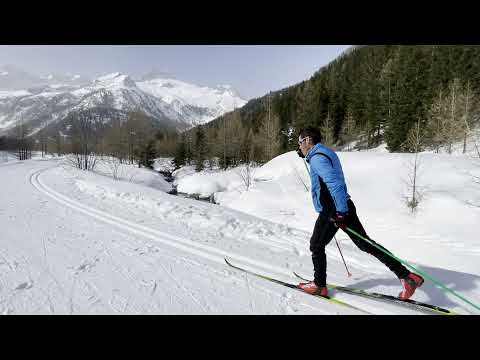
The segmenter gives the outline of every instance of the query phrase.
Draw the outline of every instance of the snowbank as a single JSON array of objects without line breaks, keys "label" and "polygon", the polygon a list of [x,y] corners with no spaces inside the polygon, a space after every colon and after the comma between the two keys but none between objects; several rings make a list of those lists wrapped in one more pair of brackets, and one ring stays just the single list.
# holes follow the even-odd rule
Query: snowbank
[{"label": "snowbank", "polygon": [[144,167],[138,168],[138,165],[130,164],[120,164],[117,159],[112,159],[106,158],[102,160],[99,160],[93,172],[118,180],[148,186],[164,192],[168,192],[172,190],[172,185],[166,181],[164,179],[157,171],[145,168]]},{"label": "snowbank", "polygon": [[[412,214],[405,204],[405,198],[410,192],[406,183],[409,177],[408,165],[413,159],[414,154],[398,154],[379,151],[338,153],[342,162],[349,192],[356,205],[360,217],[369,235],[403,258],[421,263],[480,274],[480,245],[475,225],[480,223],[480,208],[468,204],[480,205],[480,185],[474,182],[472,176],[480,176],[480,160],[467,156],[424,153],[420,155],[420,169],[417,182],[424,196],[416,214]],[[247,192],[236,170],[195,172],[193,167],[176,172],[176,181],[180,192],[214,197],[217,203],[261,218],[311,232],[317,215],[313,209],[310,192],[310,181],[305,165],[295,152],[290,152],[277,157],[254,172],[252,185]],[[343,232],[339,237],[348,239]]]}]

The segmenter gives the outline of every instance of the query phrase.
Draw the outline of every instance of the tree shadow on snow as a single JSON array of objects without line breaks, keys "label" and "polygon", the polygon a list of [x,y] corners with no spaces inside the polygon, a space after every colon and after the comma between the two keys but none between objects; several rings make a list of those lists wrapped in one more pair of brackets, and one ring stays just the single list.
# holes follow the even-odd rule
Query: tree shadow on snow
[{"label": "tree shadow on snow", "polygon": [[[438,268],[423,266],[415,266],[449,288],[476,305],[480,305],[480,276]],[[480,311],[476,309],[451,293],[442,289],[426,278],[424,284],[416,291],[411,300],[418,300],[424,302],[451,309],[458,306],[466,312],[470,314],[480,314]],[[402,289],[400,281],[391,272],[392,278],[371,279],[349,284],[352,287],[375,292],[375,287],[380,286],[387,286],[393,289],[389,291],[389,295],[397,296]],[[416,295],[422,293],[426,294],[429,298],[425,300],[416,299]],[[475,296],[472,296],[470,292],[475,292]]]}]

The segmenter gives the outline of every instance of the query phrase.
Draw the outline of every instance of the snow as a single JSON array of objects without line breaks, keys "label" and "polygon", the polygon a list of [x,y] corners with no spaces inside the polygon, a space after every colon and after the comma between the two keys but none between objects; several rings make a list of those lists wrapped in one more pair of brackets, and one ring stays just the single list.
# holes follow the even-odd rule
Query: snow
[{"label": "snow", "polygon": [[0,124],[0,129],[6,129],[10,127],[15,124],[15,121],[17,120],[9,120],[11,121],[6,121]]},{"label": "snow", "polygon": [[97,78],[96,80],[101,81],[101,82],[111,80],[116,78],[120,76],[121,74],[118,72],[114,72],[116,73],[111,73]]},{"label": "snow", "polygon": [[173,184],[177,186],[177,190],[182,193],[193,194],[197,194],[203,197],[208,197],[216,193],[228,190],[234,190],[241,186],[241,178],[239,178],[236,172],[238,170],[230,170],[223,174],[219,174],[218,171],[210,171],[206,170],[201,173],[196,173],[194,166],[188,166],[174,172],[173,173],[176,179]]},{"label": "snow", "polygon": [[49,87],[54,89],[59,88],[69,88],[73,87],[73,85],[61,83],[57,83],[59,84],[53,84],[49,85]]},{"label": "snow", "polygon": [[5,115],[0,115],[0,129],[4,129],[9,127],[14,124],[16,120],[14,119],[13,119],[9,121],[5,121],[5,119],[9,116]]},{"label": "snow", "polygon": [[63,92],[46,91],[41,93],[40,93],[30,97],[33,99],[38,98],[51,98],[64,94],[64,92]]},{"label": "snow", "polygon": [[246,104],[246,101],[235,95],[229,86],[224,86],[223,88],[215,89],[193,85],[178,80],[168,79],[154,79],[136,83],[139,88],[147,93],[159,98],[170,104],[176,100],[185,103],[200,107],[214,108],[219,107],[226,111],[230,111]]},{"label": "snow", "polygon": [[92,87],[97,89],[104,88],[115,91],[118,91],[125,88],[136,88],[135,82],[127,75],[116,72],[116,73],[109,74],[98,78],[94,81]]},{"label": "snow", "polygon": [[[480,275],[479,257],[480,245],[476,243],[476,230],[471,224],[480,223],[480,209],[469,206],[468,202],[480,205],[480,185],[473,182],[472,175],[480,176],[480,160],[467,157],[454,157],[446,155],[422,154],[418,186],[424,187],[425,197],[416,216],[411,214],[404,204],[404,196],[409,194],[404,182],[408,176],[407,165],[414,155],[408,154],[390,154],[379,152],[346,152],[338,153],[343,165],[349,192],[365,222],[373,238],[379,238],[388,247],[402,252],[413,261],[474,273]],[[304,164],[294,151],[279,156],[254,172],[253,185],[247,193],[234,169],[221,173],[196,173],[186,176],[181,174],[176,181],[179,191],[192,194],[199,193],[206,197],[214,195],[216,201],[222,205],[266,219],[288,224],[305,231],[311,231],[316,218],[311,202],[310,193],[306,191],[304,184],[310,188],[310,181]]]},{"label": "snow", "polygon": [[4,151],[0,151],[0,165],[9,165],[13,163],[11,162],[15,162],[16,159],[11,156],[8,152]]},{"label": "snow", "polygon": [[[114,165],[103,159],[93,173],[70,168],[62,158],[41,158],[37,153],[31,161],[0,163],[2,198],[0,205],[0,312],[6,314],[363,314],[239,272],[225,265],[223,258],[227,255],[233,263],[294,283],[293,270],[311,278],[312,266],[308,244],[316,217],[308,189],[310,183],[303,161],[293,152],[283,154],[253,171],[253,182],[248,192],[239,174],[242,169],[219,170],[215,168],[196,173],[193,166],[183,167],[173,173],[178,191],[214,196],[218,205],[166,194],[172,187],[156,171],[173,171],[171,159],[156,159],[154,171],[123,164],[117,167],[118,181],[113,178]],[[480,250],[475,225],[480,223],[480,208],[468,205],[466,201],[480,204],[480,184],[473,183],[471,175],[480,176],[480,160],[467,156],[451,156],[440,154],[421,154],[423,168],[419,182],[427,191],[416,215],[411,214],[403,203],[405,166],[413,155],[372,152],[340,152],[349,191],[368,234],[401,258],[411,262],[475,303],[480,303]],[[334,242],[327,247],[329,282],[395,295],[400,291],[400,282],[376,259],[356,248],[344,233],[338,232],[337,237],[353,278],[348,278]],[[436,304],[465,314],[479,314],[476,310],[428,282],[414,294],[414,299]],[[416,310],[336,292],[336,297],[373,314],[419,314]]]},{"label": "snow", "polygon": [[32,95],[31,93],[25,90],[15,90],[13,91],[0,91],[0,99],[2,99],[12,97],[19,97]]},{"label": "snow", "polygon": [[5,76],[9,74],[9,72],[7,71],[3,71],[5,72],[0,72],[0,75]]},{"label": "snow", "polygon": [[154,170],[157,171],[168,171],[172,172],[176,169],[173,163],[173,158],[157,158],[159,159],[155,159],[153,166]]},{"label": "snow", "polygon": [[143,168],[139,168],[135,165],[119,164],[117,159],[110,158],[105,158],[98,161],[98,164],[95,169],[95,173],[103,175],[107,177],[113,177],[116,168],[117,180],[139,184],[151,187],[164,192],[168,192],[172,190],[172,186],[168,183],[153,170]]}]

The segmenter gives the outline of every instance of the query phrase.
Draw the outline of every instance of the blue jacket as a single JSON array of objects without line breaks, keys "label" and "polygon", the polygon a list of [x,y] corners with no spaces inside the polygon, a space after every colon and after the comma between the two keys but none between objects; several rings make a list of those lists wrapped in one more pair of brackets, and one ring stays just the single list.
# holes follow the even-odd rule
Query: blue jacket
[{"label": "blue jacket", "polygon": [[322,213],[326,216],[333,215],[335,211],[340,212],[348,212],[347,200],[351,198],[347,191],[347,187],[345,183],[344,176],[340,161],[338,157],[334,151],[318,142],[307,154],[306,159],[310,166],[310,174],[312,187],[311,189],[313,202],[315,209],[318,213]]}]

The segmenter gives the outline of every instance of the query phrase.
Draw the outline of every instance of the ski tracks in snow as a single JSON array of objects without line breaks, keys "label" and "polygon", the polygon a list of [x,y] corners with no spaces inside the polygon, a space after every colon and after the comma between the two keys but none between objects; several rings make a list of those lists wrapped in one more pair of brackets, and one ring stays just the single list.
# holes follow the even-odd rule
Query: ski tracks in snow
[{"label": "ski tracks in snow", "polygon": [[[117,228],[178,250],[206,259],[223,266],[225,257],[241,263],[254,269],[261,269],[271,274],[278,274],[291,278],[291,271],[283,268],[208,245],[199,243],[182,237],[144,226],[83,204],[52,189],[42,182],[41,175],[53,167],[50,167],[33,172],[29,179],[32,186],[42,193],[64,205],[88,216]],[[211,313],[215,310],[208,305],[208,301],[202,301],[186,287],[162,265],[157,262],[163,270],[175,285],[180,289],[205,313]],[[113,293],[109,306],[116,311],[122,313],[126,311],[132,299],[119,299],[117,294]],[[251,291],[252,283],[246,285],[248,289],[250,311],[254,313],[254,305]],[[73,298],[76,282],[74,281],[70,290],[70,299]],[[331,305],[331,313],[337,313],[338,305]],[[330,304],[325,308],[319,304],[318,311],[322,312],[329,308]],[[74,312],[74,302],[70,300],[70,313]],[[89,264],[82,264],[77,270],[85,270]],[[124,272],[119,270],[130,281],[137,282]],[[296,297],[300,301],[297,305],[312,307]],[[94,304],[98,299],[93,290],[92,300]],[[150,294],[154,295],[157,285],[156,281]],[[290,299],[286,299],[288,309],[291,309]],[[171,292],[169,301],[173,303],[172,295],[178,296]],[[85,286],[89,287],[90,291],[94,289],[86,283]]]},{"label": "ski tracks in snow", "polygon": [[196,243],[187,239],[141,225],[137,224],[133,222],[87,206],[65,196],[48,187],[41,181],[40,175],[51,168],[47,168],[38,171],[32,174],[30,178],[30,183],[39,191],[63,204],[80,212],[88,216],[104,222],[126,231],[145,237],[158,243],[161,243],[185,252],[205,258],[223,265],[225,256],[237,261],[261,268],[262,269],[289,276],[291,275],[289,271],[280,267],[274,266],[266,263],[213,247],[208,245]]}]

